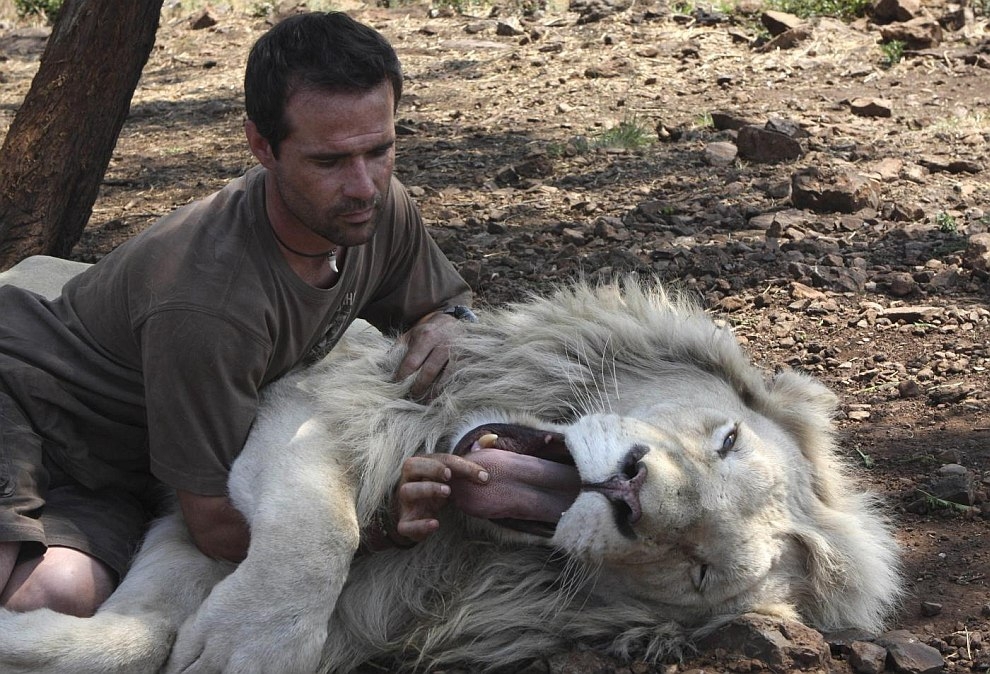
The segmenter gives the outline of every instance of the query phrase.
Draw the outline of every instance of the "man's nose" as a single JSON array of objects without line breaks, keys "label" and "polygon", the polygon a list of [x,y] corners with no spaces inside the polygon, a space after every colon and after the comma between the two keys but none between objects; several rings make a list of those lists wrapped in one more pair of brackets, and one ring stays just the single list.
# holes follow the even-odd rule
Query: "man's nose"
[{"label": "man's nose", "polygon": [[365,201],[371,201],[377,192],[377,188],[373,179],[370,165],[364,157],[353,157],[348,165],[345,177],[344,192],[348,198]]}]

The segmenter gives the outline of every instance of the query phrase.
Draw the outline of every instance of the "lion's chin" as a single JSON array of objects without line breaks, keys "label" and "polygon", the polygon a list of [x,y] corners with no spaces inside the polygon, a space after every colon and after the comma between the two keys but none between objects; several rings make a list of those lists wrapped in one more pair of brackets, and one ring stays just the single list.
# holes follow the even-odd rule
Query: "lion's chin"
[{"label": "lion's chin", "polygon": [[477,463],[489,473],[488,483],[481,485],[466,479],[452,479],[451,499],[462,512],[520,532],[543,537],[551,537],[561,516],[573,504],[581,490],[581,479],[560,433],[515,424],[493,423],[476,427],[464,435],[455,445],[453,452]]}]

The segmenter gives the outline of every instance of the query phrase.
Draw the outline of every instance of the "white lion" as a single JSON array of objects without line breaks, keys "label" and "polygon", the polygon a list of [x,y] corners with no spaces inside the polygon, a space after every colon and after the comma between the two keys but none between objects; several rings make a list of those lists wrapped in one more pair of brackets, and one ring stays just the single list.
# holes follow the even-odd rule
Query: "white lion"
[{"label": "white lion", "polygon": [[[251,524],[251,550],[239,566],[212,561],[197,553],[178,515],[156,522],[122,585],[93,618],[79,619],[44,611],[0,615],[0,671],[7,672],[287,672],[348,671],[370,660],[423,668],[458,663],[475,668],[505,667],[582,641],[621,657],[663,658],[730,617],[752,611],[801,620],[821,629],[849,627],[879,630],[901,596],[897,546],[872,497],[857,489],[834,444],[831,422],[835,396],[811,378],[786,370],[766,380],[747,360],[730,331],[718,327],[702,310],[654,285],[575,285],[546,297],[486,313],[459,336],[443,393],[426,406],[406,399],[409,384],[390,381],[402,349],[367,326],[356,326],[325,360],[268,388],[254,430],[230,477],[230,495]],[[386,507],[404,459],[415,452],[462,451],[491,468],[494,495],[507,500],[506,518],[495,521],[474,519],[450,507],[437,534],[412,549],[357,554],[360,532]]]}]

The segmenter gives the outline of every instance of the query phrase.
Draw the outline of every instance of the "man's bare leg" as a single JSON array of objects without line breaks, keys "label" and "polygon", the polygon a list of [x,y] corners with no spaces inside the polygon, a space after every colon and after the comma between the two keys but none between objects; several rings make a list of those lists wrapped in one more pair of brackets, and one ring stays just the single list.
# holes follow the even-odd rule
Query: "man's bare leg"
[{"label": "man's bare leg", "polygon": [[[13,611],[27,611],[39,608],[48,608],[61,613],[83,617],[91,616],[113,591],[116,584],[116,574],[102,562],[80,551],[60,546],[50,546],[44,554],[14,565],[7,581],[0,594],[0,605]],[[13,544],[15,561],[18,544],[0,543],[0,566],[6,561],[7,551],[2,549]]]}]

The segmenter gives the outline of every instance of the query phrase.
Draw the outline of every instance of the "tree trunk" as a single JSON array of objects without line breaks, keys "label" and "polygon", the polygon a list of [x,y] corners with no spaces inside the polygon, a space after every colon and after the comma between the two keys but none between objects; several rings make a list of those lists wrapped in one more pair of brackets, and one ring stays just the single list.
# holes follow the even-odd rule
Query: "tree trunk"
[{"label": "tree trunk", "polygon": [[34,253],[67,256],[85,228],[143,68],[153,47],[163,0],[64,0],[30,90],[10,127],[0,153],[0,271],[25,257]]}]

